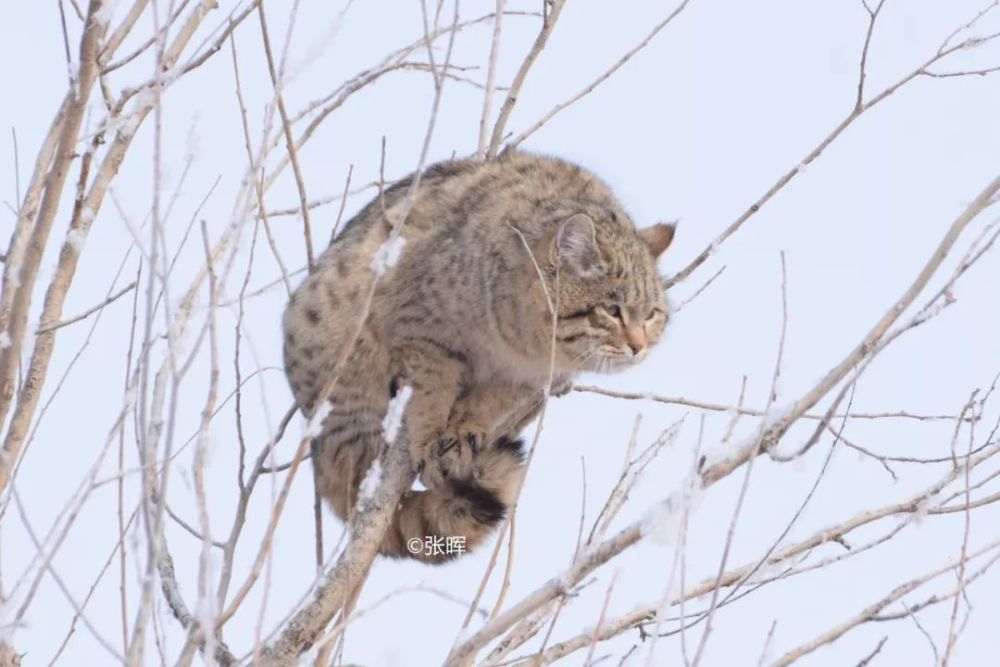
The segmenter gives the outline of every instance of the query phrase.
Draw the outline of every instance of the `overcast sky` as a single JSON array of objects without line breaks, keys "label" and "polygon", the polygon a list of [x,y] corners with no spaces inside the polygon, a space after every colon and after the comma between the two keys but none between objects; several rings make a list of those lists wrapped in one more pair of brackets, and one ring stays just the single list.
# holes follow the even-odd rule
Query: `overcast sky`
[{"label": "overcast sky", "polygon": [[[645,365],[620,376],[584,378],[606,387],[733,404],[746,376],[748,405],[764,407],[781,332],[781,251],[787,264],[788,333],[777,403],[794,401],[852,348],[910,284],[954,218],[1000,170],[1000,72],[992,77],[917,79],[863,116],[669,297],[679,304],[724,265],[723,274],[672,321],[664,340]],[[692,0],[682,15],[605,84],[546,124],[523,147],[575,160],[607,180],[640,226],[677,218],[679,234],[661,264],[665,275],[681,268],[832,130],[854,105],[867,13],[851,0]],[[624,526],[678,487],[694,453],[701,412],[577,393],[553,402],[517,512],[516,555],[508,604],[566,568],[573,553],[582,505],[590,525],[615,480],[637,414],[642,446],[683,417],[681,435],[650,469],[615,525]],[[719,612],[704,665],[755,664],[774,621],[770,655],[777,656],[879,600],[901,582],[958,557],[963,523],[956,515],[919,521],[882,547],[826,569],[763,588]],[[955,306],[894,344],[864,375],[853,402],[857,410],[956,414],[974,389],[987,386],[1000,368],[1000,261],[993,252],[960,282]],[[26,451],[16,485],[35,531],[46,532],[102,446],[121,405],[131,308],[126,298],[108,308]],[[200,213],[215,236],[228,224],[247,163],[228,48],[171,88],[163,100],[165,192],[181,187],[167,226],[167,247],[176,251],[192,215],[218,180]],[[426,72],[396,72],[356,95],[324,124],[300,156],[310,199],[339,193],[352,164],[354,186],[376,181],[384,136],[386,178],[400,178],[416,166],[434,91]],[[356,2],[341,16],[341,2],[302,0],[289,54],[288,107],[298,109],[422,34],[419,2]],[[508,127],[516,134],[602,73],[676,5],[672,2],[571,0],[522,91]],[[65,89],[66,70],[56,2],[9,3],[0,26],[0,128],[5,148],[16,129],[22,189],[41,141]],[[427,592],[406,592],[365,615],[347,633],[344,661],[374,666],[438,664],[454,641],[466,608]],[[152,201],[152,126],[147,121],[113,189],[127,220],[107,200],[95,222],[64,312],[78,313],[103,299]],[[986,2],[887,0],[871,42],[867,85],[871,96],[918,66]],[[921,488],[947,470],[939,466],[903,466],[898,483],[877,463],[842,447],[787,542]],[[292,400],[281,371],[280,316],[288,295],[280,285],[247,302],[244,375],[263,368],[245,392],[244,430],[254,456]],[[794,465],[758,460],[729,561],[734,566],[757,558],[780,534],[814,481],[831,442],[827,440]],[[613,570],[619,572],[607,611],[610,618],[660,598],[667,581],[674,546],[644,544],[620,557],[563,610],[552,638],[556,642],[595,625]],[[300,475],[277,533],[265,627],[273,628],[300,598],[313,577],[312,489],[307,475]],[[103,566],[117,537],[114,484],[96,491],[53,563],[80,600]],[[358,604],[362,609],[399,587],[423,584],[469,600],[488,561],[491,546],[445,567],[379,561]],[[808,665],[854,665],[887,634],[881,664],[933,664],[931,649],[914,623],[867,624],[801,662]],[[712,488],[691,517],[686,580],[692,583],[716,572],[742,472]],[[475,151],[483,91],[463,82],[448,81],[431,143],[431,161]],[[881,453],[947,456],[953,423],[853,422],[844,435]],[[48,577],[14,641],[28,665],[47,664],[68,627],[73,611]],[[235,498],[235,420],[229,405],[213,423],[208,474],[213,527],[228,530]],[[974,611],[955,652],[955,666],[995,661],[1000,575],[994,571],[968,592]],[[271,92],[254,19],[235,33],[251,128],[257,141]],[[516,16],[505,19],[498,81],[508,83],[534,37],[539,19]],[[112,644],[120,645],[117,563],[96,590],[87,617]],[[0,536],[4,586],[9,588],[34,554],[21,523],[8,514]],[[460,33],[452,59],[481,82],[490,44],[489,22]],[[168,533],[183,589],[194,600],[199,542],[172,525]],[[305,265],[299,217],[272,219],[277,248],[290,270]],[[60,332],[44,399],[85,341],[89,321]],[[169,495],[172,508],[195,523],[190,457],[179,458]],[[110,664],[111,658],[84,628],[78,628],[62,664]],[[176,449],[196,430],[205,396],[202,382],[181,400]],[[258,494],[238,567],[251,563],[267,514],[267,492]],[[225,635],[234,649],[251,646],[260,590]],[[200,242],[187,245],[175,267],[176,299],[203,261]],[[259,245],[250,284],[256,290],[280,275],[272,255]],[[1000,512],[986,509],[970,527],[973,545],[996,539]],[[943,70],[1000,64],[1000,49],[992,47],[946,62]],[[270,210],[297,204],[295,185],[287,171],[266,197]],[[326,243],[338,213],[334,204],[311,214],[317,251]],[[950,603],[920,614],[941,647],[945,641]],[[0,161],[0,200],[16,202],[13,150]],[[152,64],[141,60],[110,78],[116,90],[149,77]],[[283,44],[289,3],[268,2],[273,39]],[[681,644],[674,637],[660,641],[651,664],[678,664]],[[616,662],[640,637],[633,631],[596,649]],[[222,359],[232,359],[234,311],[220,312]],[[705,447],[722,439],[729,417],[710,413],[705,422]],[[248,235],[226,292],[237,294],[248,256]],[[467,19],[492,10],[493,2],[466,0],[460,10]],[[303,424],[295,420],[277,458],[288,460]],[[158,609],[175,651],[181,636],[167,610]],[[997,212],[975,222],[957,246],[958,254]],[[53,243],[62,239],[68,219],[66,206],[54,224]],[[327,544],[335,543],[341,525],[326,513]],[[223,0],[208,24],[214,27],[237,2]],[[132,254],[117,285],[132,281],[138,263]],[[14,216],[0,210],[0,236],[8,238]],[[227,361],[220,390],[228,396],[235,382]],[[347,216],[364,205],[370,191],[348,201]],[[51,275],[55,250],[45,257],[42,279]],[[499,589],[494,580],[483,601],[491,607]],[[511,9],[537,10],[539,3],[511,2]],[[207,376],[207,353],[191,372]],[[79,39],[79,23],[70,15],[71,40]],[[139,484],[130,477],[127,489],[134,504]],[[783,447],[799,443],[804,431],[795,430]],[[830,544],[813,557],[838,553]],[[583,664],[584,650],[565,662]]]}]

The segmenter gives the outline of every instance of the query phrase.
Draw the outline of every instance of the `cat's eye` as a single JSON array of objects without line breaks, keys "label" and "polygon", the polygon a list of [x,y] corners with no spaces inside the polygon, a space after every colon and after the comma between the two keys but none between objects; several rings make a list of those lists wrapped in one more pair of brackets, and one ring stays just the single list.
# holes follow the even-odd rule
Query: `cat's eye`
[{"label": "cat's eye", "polygon": [[608,314],[615,318],[621,318],[622,314],[620,307],[617,305],[610,305],[605,308]]}]

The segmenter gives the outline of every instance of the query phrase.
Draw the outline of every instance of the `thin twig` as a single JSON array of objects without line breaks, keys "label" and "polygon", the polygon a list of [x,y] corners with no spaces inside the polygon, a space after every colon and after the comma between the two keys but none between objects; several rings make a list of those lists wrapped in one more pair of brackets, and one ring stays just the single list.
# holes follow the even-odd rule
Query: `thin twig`
[{"label": "thin twig", "polygon": [[136,288],[137,282],[133,281],[132,283],[117,292],[100,303],[73,317],[45,327],[37,329],[37,333],[47,333],[85,319],[94,313],[101,310],[105,307]]},{"label": "thin twig", "polygon": [[[295,142],[291,130],[291,125],[281,90],[283,82],[279,80],[273,57],[264,9],[264,2],[258,2],[257,9],[266,59],[285,138],[289,157],[292,167],[299,196],[303,221],[304,240],[306,248],[307,265],[311,274],[315,267],[310,219],[304,182]],[[262,202],[259,210],[263,210]]]},{"label": "thin twig", "polygon": [[543,5],[547,10],[543,24],[531,48],[521,64],[511,84],[492,131],[486,158],[491,159],[496,156],[503,138],[503,134],[509,117],[516,103],[525,79],[533,64],[544,48],[551,34],[566,3],[566,0],[552,0],[550,7],[549,0],[544,0]]}]

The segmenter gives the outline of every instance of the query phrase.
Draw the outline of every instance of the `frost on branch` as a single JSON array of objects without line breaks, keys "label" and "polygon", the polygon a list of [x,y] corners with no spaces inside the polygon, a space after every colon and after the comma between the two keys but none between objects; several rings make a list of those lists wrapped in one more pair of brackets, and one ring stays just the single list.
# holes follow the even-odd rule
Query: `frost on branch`
[{"label": "frost on branch", "polygon": [[201,452],[201,464],[207,468],[211,466],[213,449],[211,447],[211,440],[210,435],[207,429],[203,429],[198,432],[196,441],[198,450]]},{"label": "frost on branch", "polygon": [[388,269],[393,267],[398,261],[406,241],[402,235],[399,235],[386,241],[376,250],[372,258],[371,269],[377,277],[381,277]]},{"label": "frost on branch", "polygon": [[[217,621],[217,612],[213,603],[214,597],[210,595],[202,595],[199,600],[196,609],[197,616],[200,627],[214,627]],[[214,659],[216,638],[214,633],[207,633],[205,651],[205,655],[212,659],[206,661],[206,664],[213,665],[219,664]]]},{"label": "frost on branch", "polygon": [[[65,240],[66,244],[73,248],[78,254],[82,251],[86,238],[86,233],[79,229],[70,229]],[[91,209],[84,209],[85,214]]]},{"label": "frost on branch", "polygon": [[12,288],[16,288],[20,286],[20,265],[12,263],[8,265],[7,264],[6,277]]},{"label": "frost on branch", "polygon": [[408,384],[399,390],[390,402],[382,424],[383,435],[387,443],[393,443],[397,436],[402,423],[402,419],[405,413],[406,406],[412,394],[412,389]]},{"label": "frost on branch", "polygon": [[125,393],[123,412],[128,413],[135,407],[138,395],[138,387],[136,384],[132,384]]},{"label": "frost on branch", "polygon": [[654,543],[664,545],[672,544],[676,542],[685,522],[683,518],[696,508],[700,502],[704,489],[700,475],[695,471],[684,481],[683,486],[649,509],[644,517],[641,528],[642,534],[650,539]]},{"label": "frost on branch", "polygon": [[319,405],[313,415],[308,420],[303,436],[305,438],[311,439],[320,435],[324,421],[330,413],[332,409],[332,401],[326,401]]},{"label": "frost on branch", "polygon": [[706,449],[704,453],[704,460],[701,469],[708,469],[720,464],[731,456],[752,448],[756,445],[758,438],[762,437],[767,431],[781,422],[791,414],[797,404],[793,401],[782,405],[773,405],[761,418],[761,422],[754,426],[744,438],[736,441],[721,441]]},{"label": "frost on branch", "polygon": [[931,494],[917,501],[916,506],[909,519],[911,521],[916,525],[921,525],[927,517],[937,494]]},{"label": "frost on branch", "polygon": [[383,472],[381,462],[377,457],[372,463],[361,482],[359,489],[358,502],[358,506],[364,506],[373,498],[381,482]]},{"label": "frost on branch", "polygon": [[94,14],[94,20],[98,23],[105,26],[109,24],[115,9],[118,0],[103,0],[96,12]]}]

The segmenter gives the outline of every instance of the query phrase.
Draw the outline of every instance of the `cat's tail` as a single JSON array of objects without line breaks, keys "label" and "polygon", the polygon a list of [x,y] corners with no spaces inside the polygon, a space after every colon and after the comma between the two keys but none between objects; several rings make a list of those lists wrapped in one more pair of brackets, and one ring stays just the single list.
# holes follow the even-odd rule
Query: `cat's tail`
[{"label": "cat's tail", "polygon": [[409,491],[404,495],[380,548],[382,554],[394,557],[408,557],[430,563],[441,563],[460,556],[476,547],[486,539],[504,518],[515,497],[522,472],[522,440],[502,438],[479,454],[475,465],[477,473],[474,479],[448,479],[443,489],[430,489],[423,491]]},{"label": "cat's tail", "polygon": [[[460,556],[480,544],[504,518],[514,499],[522,472],[522,441],[504,437],[480,453],[475,464],[478,473],[471,479],[449,479],[442,488],[406,492],[400,501],[379,549],[381,554],[397,558],[410,558],[429,563],[442,563]],[[381,418],[373,411],[369,414],[334,409],[325,423],[323,433],[313,441],[312,454],[318,489],[338,516],[345,521],[350,521],[357,508],[360,487],[382,448]]]}]

